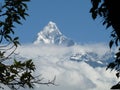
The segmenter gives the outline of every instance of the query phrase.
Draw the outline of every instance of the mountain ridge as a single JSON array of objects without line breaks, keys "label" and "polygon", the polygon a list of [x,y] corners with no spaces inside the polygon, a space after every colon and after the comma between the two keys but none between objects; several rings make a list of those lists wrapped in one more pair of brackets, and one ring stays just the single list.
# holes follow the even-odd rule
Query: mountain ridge
[{"label": "mountain ridge", "polygon": [[[49,21],[49,22],[38,34],[37,40],[35,41],[34,42],[35,45],[41,45],[39,44],[44,45],[50,45],[63,46],[67,46],[67,47],[71,46],[75,47],[73,46],[78,45],[80,44],[77,44],[72,40],[68,38],[60,32],[59,28],[57,27],[56,23],[55,23],[51,21]],[[90,65],[94,67],[101,66],[107,66],[105,65],[109,63],[106,62],[111,61],[111,59],[113,59],[111,56],[113,53],[112,54],[108,52],[104,53],[106,54],[100,57],[102,58],[97,57],[100,56],[96,53],[95,53],[88,51],[89,52],[80,53],[82,52],[77,53],[77,52],[74,53],[70,52],[73,54],[69,55],[68,54],[68,59],[71,61],[79,62],[83,61]],[[109,56],[111,57],[106,57]],[[63,56],[62,58],[64,58]]]}]

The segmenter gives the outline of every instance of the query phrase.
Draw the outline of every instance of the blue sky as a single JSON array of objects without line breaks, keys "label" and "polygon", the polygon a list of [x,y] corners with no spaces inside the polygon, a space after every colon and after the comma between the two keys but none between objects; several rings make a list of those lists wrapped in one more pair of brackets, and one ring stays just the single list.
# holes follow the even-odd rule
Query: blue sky
[{"label": "blue sky", "polygon": [[30,16],[29,17],[28,16],[26,21],[22,21],[23,23],[22,27],[21,25],[17,26],[17,34],[20,38],[20,42],[23,43],[32,43],[37,38],[37,34],[44,26],[48,24],[49,21],[51,21],[55,22],[62,33],[66,36],[77,42],[82,43],[99,43],[103,42],[108,43],[110,39],[110,30],[105,30],[105,28],[106,27],[102,26],[101,20],[103,19],[98,20],[98,19],[94,21],[92,18],[90,13],[89,12],[90,7],[91,9],[91,5],[90,0],[30,0],[32,1],[28,3],[28,8],[29,8],[28,12]]}]

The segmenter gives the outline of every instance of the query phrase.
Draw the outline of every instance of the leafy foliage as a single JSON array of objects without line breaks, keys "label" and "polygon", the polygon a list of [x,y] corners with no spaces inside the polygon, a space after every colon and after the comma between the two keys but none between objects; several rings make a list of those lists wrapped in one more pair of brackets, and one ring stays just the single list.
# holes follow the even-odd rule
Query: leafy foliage
[{"label": "leafy foliage", "polygon": [[32,61],[33,60],[29,60],[24,62],[14,60],[14,63],[11,65],[5,65],[1,63],[0,64],[0,83],[2,83],[9,86],[12,90],[16,90],[18,88],[14,86],[22,87],[29,86],[27,87],[33,88],[34,76],[33,78],[32,73],[35,69],[35,66]]},{"label": "leafy foliage", "polygon": [[[114,44],[117,48],[119,46],[120,40],[120,14],[119,12],[120,4],[119,0],[91,0],[92,6],[91,10],[90,8],[90,13],[92,14],[92,18],[95,19],[99,16],[103,18],[103,22],[102,24],[106,26],[106,28],[112,27],[113,29],[110,35],[111,35],[112,38],[109,43],[110,50],[113,46]],[[117,71],[116,76],[118,79],[120,76],[120,48],[117,53],[114,55],[116,56],[114,61],[110,63],[109,64],[106,69],[116,70]],[[118,84],[112,87],[112,89],[120,89],[120,83],[118,83]]]},{"label": "leafy foliage", "polygon": [[103,20],[103,25],[107,26],[105,27],[107,28],[112,27],[113,29],[112,33],[111,31],[111,36],[113,39],[115,45],[118,46],[118,45],[120,38],[120,15],[119,11],[120,5],[119,6],[120,2],[117,0],[91,0],[92,6],[91,10],[90,8],[90,13],[92,14],[92,18],[95,19],[99,16],[103,18],[102,22]]},{"label": "leafy foliage", "polygon": [[[53,84],[54,86],[55,77],[52,81],[48,81],[47,83],[40,82],[43,80],[41,79],[39,79],[37,75],[37,77],[32,75],[32,74],[35,70],[35,66],[31,59],[23,62],[19,61],[15,59],[13,60],[15,61],[11,64],[6,64],[5,61],[13,59],[13,57],[10,56],[14,54],[14,52],[18,46],[19,45],[20,45],[19,41],[19,37],[14,37],[15,33],[15,25],[18,24],[22,25],[21,21],[22,19],[26,20],[26,16],[30,16],[26,13],[28,9],[28,7],[26,3],[27,2],[31,1],[29,0],[4,0],[4,1],[0,3],[0,37],[0,83],[5,85],[12,89],[12,90],[16,90],[20,88],[21,87],[25,88],[26,87],[33,88],[35,84],[42,84],[46,85]],[[5,89],[1,86],[0,87],[1,89]]]}]

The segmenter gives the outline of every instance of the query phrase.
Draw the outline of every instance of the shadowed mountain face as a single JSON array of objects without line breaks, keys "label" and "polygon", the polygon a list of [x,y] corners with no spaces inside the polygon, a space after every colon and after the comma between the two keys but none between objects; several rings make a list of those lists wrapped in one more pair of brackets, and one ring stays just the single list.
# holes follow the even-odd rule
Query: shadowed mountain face
[{"label": "shadowed mountain face", "polygon": [[42,29],[44,30],[41,30],[38,34],[37,40],[33,43],[35,44],[51,44],[65,46],[71,46],[75,44],[74,41],[68,38],[61,33],[55,23],[50,21],[48,24],[49,25],[47,25]]}]

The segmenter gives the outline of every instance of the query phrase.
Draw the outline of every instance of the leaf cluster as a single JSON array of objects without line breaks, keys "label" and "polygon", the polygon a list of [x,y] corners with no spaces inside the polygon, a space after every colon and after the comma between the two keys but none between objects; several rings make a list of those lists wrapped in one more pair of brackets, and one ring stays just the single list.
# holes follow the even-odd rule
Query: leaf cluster
[{"label": "leaf cluster", "polygon": [[16,47],[19,43],[17,40],[16,42],[17,38],[18,37],[13,38],[12,39],[11,34],[14,34],[15,23],[18,24],[22,24],[21,21],[21,19],[24,19],[25,20],[28,15],[26,12],[28,9],[28,8],[25,2],[27,1],[31,1],[29,0],[4,0],[4,4],[2,6],[1,4],[0,13],[0,42],[1,44],[4,38],[6,41],[11,43],[12,42]]},{"label": "leaf cluster", "polygon": [[[28,15],[26,12],[27,12],[28,8],[26,2],[31,1],[29,0],[5,0],[1,3],[0,12],[0,83],[9,86],[11,89],[15,89],[16,84],[17,85],[22,87],[27,84],[28,86],[28,83],[30,88],[31,87],[29,83],[32,80],[29,80],[29,82],[22,82],[25,81],[25,76],[26,78],[27,79],[29,77],[30,78],[32,78],[31,71],[34,70],[34,66],[31,60],[29,60],[23,63],[19,62],[16,61],[16,59],[12,65],[7,65],[3,62],[10,59],[10,57],[14,52],[18,46],[19,45],[20,45],[19,41],[19,37],[15,36],[17,37],[12,36],[15,34],[15,25],[18,24],[22,24],[21,21],[23,19],[25,20]],[[26,73],[28,77],[27,77],[26,77]],[[28,66],[29,64],[29,68]],[[21,77],[21,81],[20,79]],[[7,53],[9,54],[6,54]],[[1,87],[2,89],[2,86]]]},{"label": "leaf cluster", "polygon": [[118,0],[91,0],[92,6],[91,10],[90,8],[90,12],[91,14],[93,19],[95,20],[98,16],[103,18],[102,23],[102,24],[106,26],[106,28],[112,27],[113,28],[113,32],[112,30],[110,37],[111,35],[112,39],[109,44],[110,45],[110,49],[111,47],[114,43],[117,47],[118,46],[120,39],[120,16],[119,12],[120,4]]},{"label": "leaf cluster", "polygon": [[[19,45],[20,45],[19,38],[20,37],[14,36],[15,32],[15,26],[16,24],[20,24],[20,25],[22,24],[21,20],[24,19],[22,20],[26,20],[26,16],[28,16],[27,12],[28,8],[27,4],[25,3],[30,1],[31,0],[5,0],[1,3],[0,4],[1,4],[0,11],[0,55],[1,59],[0,57],[0,62],[4,61],[6,59],[11,55],[12,55],[18,46]],[[12,50],[8,56],[5,56],[5,52],[6,53],[11,50]]]},{"label": "leaf cluster", "polygon": [[[106,25],[106,28],[110,27],[112,25],[110,16],[109,13],[110,15],[108,7],[107,4],[108,6],[107,0],[91,0],[92,6],[91,10],[90,8],[90,12],[91,14],[93,19],[96,19],[98,16],[103,17],[104,21],[103,19],[103,25]],[[112,0],[110,0],[110,1],[111,1]]]},{"label": "leaf cluster", "polygon": [[[120,41],[120,14],[119,12],[120,4],[119,0],[91,0],[92,6],[91,10],[90,8],[90,12],[91,14],[93,19],[95,20],[98,16],[103,18],[102,24],[106,26],[106,29],[110,27],[112,27],[112,31],[110,35],[112,38],[109,43],[110,50],[113,46],[114,44],[116,48],[117,46],[118,48]],[[120,48],[117,53],[114,55],[116,56],[114,61],[108,64],[107,68],[106,69],[116,70],[117,71],[116,76],[118,79],[120,76]],[[120,84],[119,82],[116,86],[115,84],[115,88],[117,89],[120,89]]]},{"label": "leaf cluster", "polygon": [[108,65],[106,69],[107,71],[107,69],[116,70],[117,71],[116,76],[118,79],[120,76],[120,48],[119,50],[115,55],[115,61],[112,62],[108,64]]},{"label": "leaf cluster", "polygon": [[[103,18],[103,25],[106,25],[106,28],[109,28],[111,25],[113,28],[113,30],[110,35],[112,38],[109,43],[110,50],[115,43],[115,46],[119,46],[120,36],[120,14],[117,13],[119,12],[118,9],[120,6],[118,0],[91,0],[92,6],[91,10],[90,8],[90,12],[91,14],[93,19],[95,19],[99,16]],[[120,63],[115,61],[115,63],[110,63],[110,67],[114,68],[116,65],[116,63]],[[116,53],[117,57],[116,59],[118,59],[118,53]]]},{"label": "leaf cluster", "polygon": [[8,86],[9,87],[13,90],[16,90],[20,87],[26,88],[24,87],[27,86],[30,88],[33,88],[34,84],[34,80],[35,80],[33,76],[32,77],[32,73],[35,69],[35,66],[32,61],[33,60],[28,60],[24,62],[19,61],[15,60],[14,59],[14,63],[11,65],[7,65],[0,63],[0,83],[1,83]]},{"label": "leaf cluster", "polygon": [[[20,45],[19,41],[19,37],[14,37],[15,33],[15,25],[18,24],[22,25],[21,19],[22,20],[26,20],[26,16],[30,16],[27,13],[28,7],[26,3],[27,2],[31,1],[29,0],[3,0],[5,1],[1,4],[0,11],[0,84],[8,86],[10,89],[15,90],[16,90],[22,87],[24,88],[29,87],[29,88],[33,88],[35,84],[40,84],[47,85],[51,84],[54,85],[55,78],[51,81],[45,82],[46,83],[40,82],[43,80],[38,78],[40,76],[34,76],[32,75],[35,70],[35,66],[32,60],[27,60],[23,62],[21,61],[17,61],[15,58],[14,61],[12,64],[6,64],[5,61],[13,59],[12,55],[13,55],[15,50],[17,49],[18,45]],[[0,88],[0,89],[4,89],[1,85]]]}]

